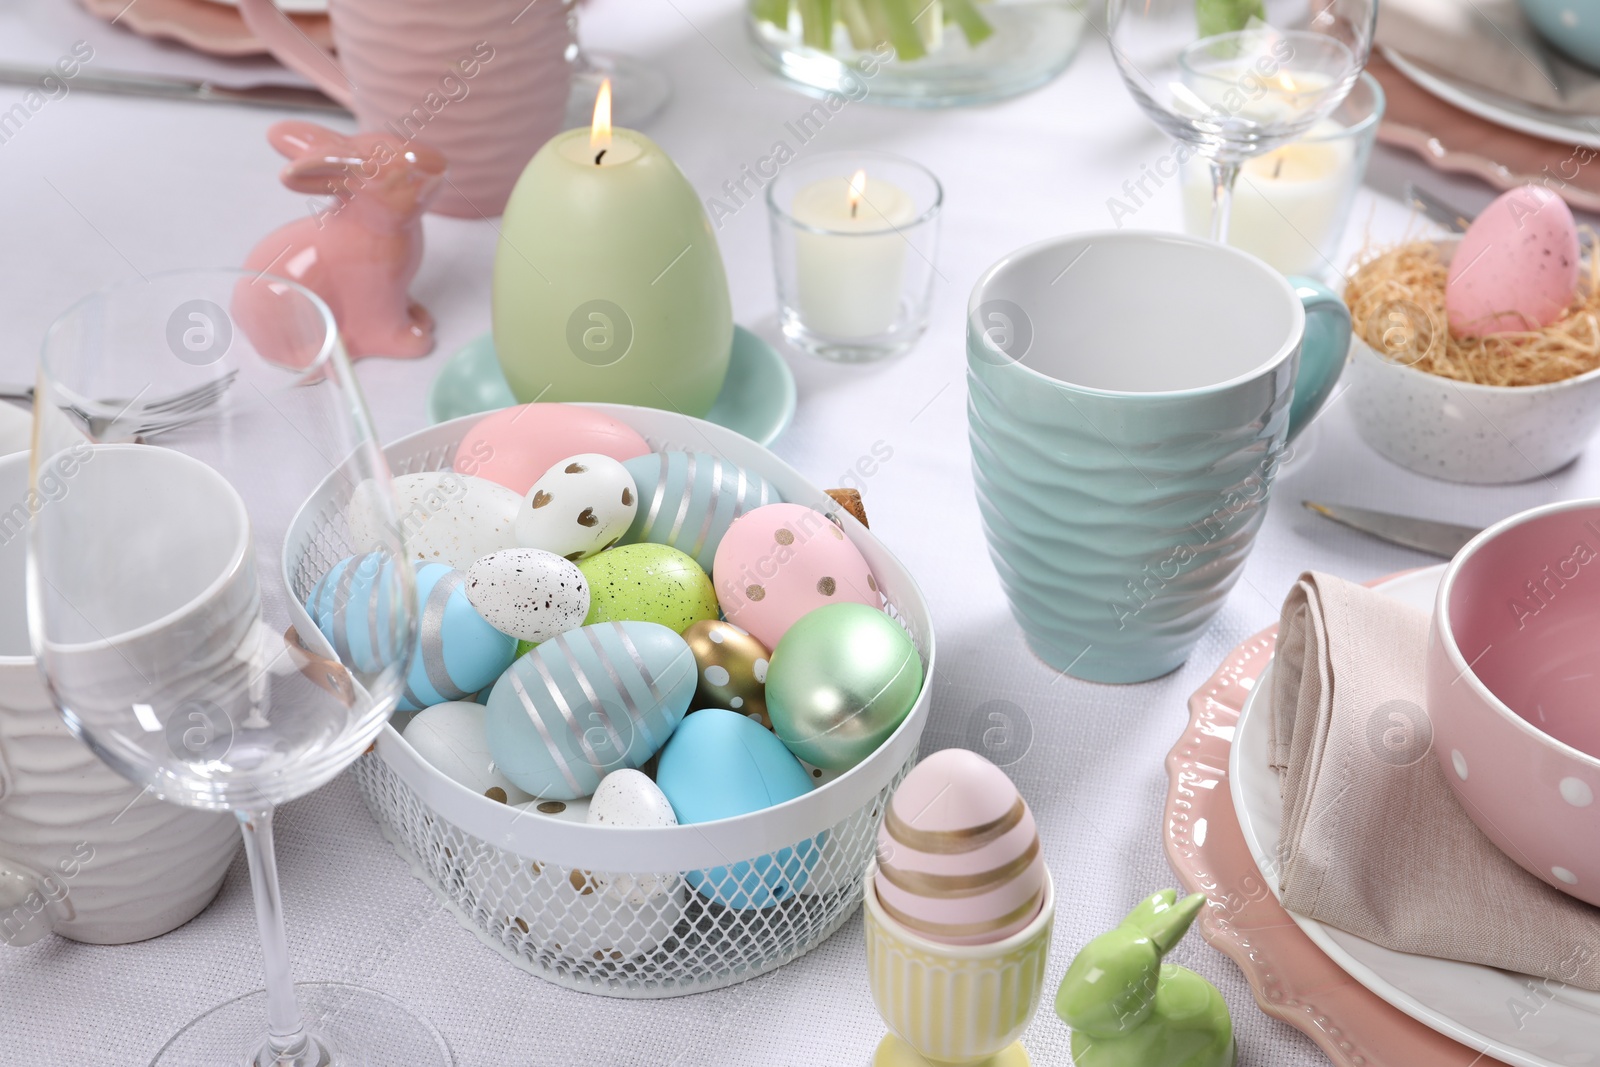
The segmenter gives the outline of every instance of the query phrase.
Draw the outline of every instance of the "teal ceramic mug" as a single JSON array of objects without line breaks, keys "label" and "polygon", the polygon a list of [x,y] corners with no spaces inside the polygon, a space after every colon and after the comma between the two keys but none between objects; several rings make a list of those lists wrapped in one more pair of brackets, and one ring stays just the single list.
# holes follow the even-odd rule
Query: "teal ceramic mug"
[{"label": "teal ceramic mug", "polygon": [[990,551],[1015,615],[1032,649],[1051,666],[1074,676],[1103,682],[1137,682],[1160,676],[1182,664],[1234,584],[1258,530],[1285,443],[1308,424],[1332,392],[1347,356],[1351,321],[1342,300],[1316,281],[1286,278],[1249,253],[1175,234],[1108,231],[1057,237],[1010,254],[986,272],[973,290],[968,316],[969,424],[978,500]]}]

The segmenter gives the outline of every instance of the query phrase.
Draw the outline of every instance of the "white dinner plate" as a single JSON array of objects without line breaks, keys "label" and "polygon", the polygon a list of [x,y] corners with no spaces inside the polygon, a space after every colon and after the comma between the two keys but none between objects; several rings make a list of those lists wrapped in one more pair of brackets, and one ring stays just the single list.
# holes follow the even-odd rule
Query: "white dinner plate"
[{"label": "white dinner plate", "polygon": [[1600,118],[1565,114],[1537,107],[1428,70],[1390,48],[1381,48],[1382,55],[1403,75],[1429,93],[1452,105],[1495,124],[1517,131],[1563,144],[1600,147]]},{"label": "white dinner plate", "polygon": [[[276,6],[284,12],[294,14],[327,14],[329,6],[329,0],[275,0]],[[223,4],[225,6],[238,7],[238,0],[211,0],[211,2]]]},{"label": "white dinner plate", "polygon": [[[1482,966],[1398,952],[1291,912],[1292,920],[1334,962],[1368,990],[1406,1014],[1461,1043],[1516,1067],[1583,1067],[1600,1064],[1600,995]],[[1261,871],[1274,869],[1268,858],[1276,856],[1281,822],[1281,800],[1277,776],[1269,765],[1271,670],[1270,663],[1254,686],[1240,714],[1230,757],[1229,774],[1231,794],[1248,847]],[[1377,587],[1379,591],[1421,610],[1430,611],[1445,567],[1441,565],[1398,577]],[[1281,899],[1276,875],[1262,877]]]}]

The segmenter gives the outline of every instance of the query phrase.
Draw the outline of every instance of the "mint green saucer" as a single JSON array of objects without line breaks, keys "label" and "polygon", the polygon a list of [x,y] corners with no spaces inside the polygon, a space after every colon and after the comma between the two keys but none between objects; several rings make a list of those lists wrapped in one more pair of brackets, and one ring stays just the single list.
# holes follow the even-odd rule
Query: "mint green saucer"
[{"label": "mint green saucer", "polygon": [[[763,445],[771,444],[789,424],[796,407],[796,387],[792,371],[774,348],[754,334],[736,324],[728,372],[723,388],[705,419],[735,431]],[[449,358],[435,378],[428,395],[428,418],[435,424],[466,415],[499,409],[516,403],[499,365],[491,334],[486,333],[469,342]]]}]

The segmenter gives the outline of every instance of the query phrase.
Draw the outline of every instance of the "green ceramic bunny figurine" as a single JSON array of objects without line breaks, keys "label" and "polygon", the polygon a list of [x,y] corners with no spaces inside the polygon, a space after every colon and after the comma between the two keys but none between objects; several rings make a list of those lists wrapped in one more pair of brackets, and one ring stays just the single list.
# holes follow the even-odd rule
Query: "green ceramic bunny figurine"
[{"label": "green ceramic bunny figurine", "polygon": [[1071,1054],[1077,1067],[1235,1067],[1236,1053],[1230,1016],[1221,994],[1208,981],[1191,971],[1160,960],[1182,938],[1207,899],[1200,893],[1178,901],[1175,889],[1157,892],[1134,909],[1117,928],[1092,940],[1074,959],[1059,988],[1055,1004],[1057,1014],[1072,1028]]}]

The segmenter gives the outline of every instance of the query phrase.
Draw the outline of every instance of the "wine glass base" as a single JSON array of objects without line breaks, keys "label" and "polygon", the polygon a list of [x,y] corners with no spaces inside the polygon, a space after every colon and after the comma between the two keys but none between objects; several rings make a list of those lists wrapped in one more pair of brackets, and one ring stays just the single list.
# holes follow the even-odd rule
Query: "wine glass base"
[{"label": "wine glass base", "polygon": [[[364,1067],[377,1064],[411,1067],[454,1067],[455,1062],[446,1040],[430,1025],[389,996],[370,989],[339,982],[297,983],[294,987],[306,1029],[327,1053],[322,1062],[331,1067]],[[255,1056],[266,1040],[267,1003],[265,990],[257,990],[223,1003],[200,1016],[169,1040],[151,1062],[151,1067],[257,1067]]]},{"label": "wine glass base", "polygon": [[566,117],[566,128],[588,127],[592,123],[595,101],[601,82],[608,77],[612,83],[613,124],[617,126],[638,129],[648,124],[671,99],[671,84],[667,77],[652,66],[626,55],[584,50],[576,58]]},{"label": "wine glass base", "polygon": [[[877,1049],[872,1062],[872,1067],[938,1067],[935,1062],[925,1058],[908,1043],[891,1032],[884,1037]],[[1014,1043],[990,1057],[964,1062],[964,1067],[1030,1067],[1031,1059],[1020,1041]]]}]

